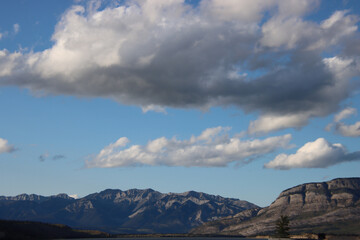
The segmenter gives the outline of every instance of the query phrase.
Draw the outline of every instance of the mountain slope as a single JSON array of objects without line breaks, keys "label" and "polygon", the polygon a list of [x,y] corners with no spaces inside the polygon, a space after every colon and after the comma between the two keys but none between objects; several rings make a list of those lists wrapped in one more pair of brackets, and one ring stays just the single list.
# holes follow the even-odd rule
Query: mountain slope
[{"label": "mountain slope", "polygon": [[235,199],[225,198],[192,191],[178,194],[173,193],[165,194],[150,189],[142,190],[133,189],[125,191],[108,189],[99,193],[92,194],[80,199],[73,199],[64,194],[49,197],[45,197],[37,195],[28,195],[24,194],[14,197],[0,197],[0,219],[40,221],[44,222],[65,224],[71,227],[102,230],[114,233],[183,233],[187,232],[192,228],[211,220],[226,216],[233,215],[244,210],[257,207],[257,206],[248,202]]},{"label": "mountain slope", "polygon": [[275,201],[269,206],[265,208],[252,210],[251,214],[246,212],[242,212],[234,216],[207,223],[199,227],[192,230],[192,233],[223,234],[238,234],[248,236],[262,234],[271,234],[274,230],[276,220],[282,215],[288,215],[291,221],[291,226],[292,232],[321,232],[347,234],[360,234],[360,178],[343,178],[331,180],[327,182],[303,184],[283,191]]}]

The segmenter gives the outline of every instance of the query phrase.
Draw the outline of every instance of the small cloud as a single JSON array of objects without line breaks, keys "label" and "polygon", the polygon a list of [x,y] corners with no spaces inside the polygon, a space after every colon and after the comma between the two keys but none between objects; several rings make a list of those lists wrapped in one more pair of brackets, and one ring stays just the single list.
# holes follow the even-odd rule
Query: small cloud
[{"label": "small cloud", "polygon": [[142,112],[145,113],[150,112],[148,111],[152,111],[160,113],[167,114],[166,109],[164,107],[157,105],[151,104],[149,105],[140,107],[142,108]]},{"label": "small cloud", "polygon": [[359,121],[354,124],[350,125],[347,125],[343,123],[338,123],[335,128],[337,133],[338,133],[343,136],[350,137],[360,137],[360,121]]},{"label": "small cloud", "polygon": [[16,23],[16,24],[13,25],[13,30],[16,35],[20,30],[20,25]]},{"label": "small cloud", "polygon": [[49,154],[48,153],[44,153],[40,155],[39,158],[40,161],[43,162],[49,157]]},{"label": "small cloud", "polygon": [[16,150],[14,146],[10,145],[6,139],[0,138],[0,154],[3,153],[10,153],[15,151]]},{"label": "small cloud", "polygon": [[326,131],[330,132],[334,125],[334,123],[330,123],[325,127],[325,131]]},{"label": "small cloud", "polygon": [[0,40],[8,36],[9,32],[8,34],[8,31],[4,31],[6,32],[0,32]]},{"label": "small cloud", "polygon": [[58,155],[54,155],[52,158],[52,160],[57,160],[67,158],[63,155],[59,154]]},{"label": "small cloud", "polygon": [[306,125],[308,121],[309,115],[310,114],[289,114],[287,115],[263,115],[258,119],[250,122],[248,130],[248,133],[252,135],[255,134],[262,134],[280,130],[293,127],[295,128],[299,128]]},{"label": "small cloud", "polygon": [[349,117],[352,115],[356,114],[357,112],[358,111],[354,108],[348,107],[346,108],[339,113],[335,115],[334,120],[334,122],[340,122],[340,121]]},{"label": "small cloud", "polygon": [[72,194],[68,196],[75,199],[78,199],[79,198],[77,194]]},{"label": "small cloud", "polygon": [[325,128],[326,131],[330,131],[334,128],[335,132],[343,136],[350,137],[359,137],[360,135],[360,121],[357,122],[351,125],[348,125],[341,121],[348,118],[353,115],[357,115],[357,110],[354,108],[348,107],[344,109],[339,113],[334,116],[334,118],[333,122],[328,124]]},{"label": "small cloud", "polygon": [[360,151],[348,153],[346,149],[343,145],[338,143],[332,144],[323,138],[319,138],[313,142],[309,142],[297,150],[296,154],[282,154],[278,155],[275,159],[264,165],[265,168],[271,168],[283,170],[286,170],[294,168],[324,168],[345,162],[352,161],[360,161]]}]

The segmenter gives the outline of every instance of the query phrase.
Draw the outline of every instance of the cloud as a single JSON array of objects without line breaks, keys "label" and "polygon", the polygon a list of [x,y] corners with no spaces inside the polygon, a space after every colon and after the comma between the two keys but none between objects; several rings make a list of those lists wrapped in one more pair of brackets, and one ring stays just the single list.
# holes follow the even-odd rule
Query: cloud
[{"label": "cloud", "polygon": [[344,119],[348,118],[348,117],[357,113],[357,110],[354,108],[348,107],[346,108],[339,113],[335,115],[334,120],[334,122],[339,122]]},{"label": "cloud", "polygon": [[9,33],[10,32],[6,31],[4,32],[0,32],[0,40],[4,38],[8,37]]},{"label": "cloud", "polygon": [[244,164],[254,159],[274,151],[279,148],[286,148],[291,138],[291,134],[280,136],[266,138],[262,140],[257,139],[244,141],[237,137],[229,137],[227,133],[230,128],[222,127],[205,129],[199,136],[193,136],[187,140],[179,140],[174,137],[170,139],[163,137],[150,141],[145,145],[134,145],[126,147],[129,141],[125,136],[102,149],[98,155],[86,163],[87,167],[91,168],[96,167],[105,168],[149,165],[150,166],[180,166],[191,167],[195,166],[202,167],[223,167],[233,162],[240,164]]},{"label": "cloud", "polygon": [[351,125],[347,125],[343,123],[340,123],[336,124],[336,132],[342,135],[342,136],[351,137],[360,137],[360,121],[357,122]]},{"label": "cloud", "polygon": [[14,151],[15,151],[15,150],[14,146],[10,145],[9,146],[8,140],[1,138],[0,139],[0,154],[5,153],[10,153]]},{"label": "cloud", "polygon": [[77,194],[70,194],[69,197],[76,199],[78,199],[79,198]]},{"label": "cloud", "polygon": [[16,24],[13,25],[13,30],[16,35],[20,30],[20,25],[16,23]]},{"label": "cloud", "polygon": [[276,15],[271,18],[267,22],[263,24],[262,29],[263,36],[260,41],[263,46],[274,47],[280,49],[285,49],[302,48],[308,50],[323,50],[332,46],[335,46],[349,39],[349,36],[353,36],[357,32],[358,28],[356,24],[359,20],[358,16],[349,14],[349,11],[345,10],[343,11],[336,11],[330,17],[319,24],[315,23],[316,22],[305,21],[298,15],[294,14],[290,15],[282,14]]},{"label": "cloud", "polygon": [[0,72],[0,82],[1,84],[1,80],[12,75],[15,68],[16,70],[18,63],[22,57],[22,54],[18,52],[12,53],[10,53],[6,50],[0,50],[0,67],[1,65]]},{"label": "cloud", "polygon": [[151,105],[143,106],[142,109],[143,113],[148,113],[146,112],[152,111],[160,113],[167,114],[166,109],[163,107],[157,105],[149,104]]},{"label": "cloud", "polygon": [[[247,112],[259,113],[260,119],[251,126],[251,132],[267,132],[290,127],[300,127],[306,125],[309,118],[325,116],[337,110],[339,105],[353,90],[348,82],[360,72],[359,56],[332,49],[346,49],[357,34],[358,17],[347,11],[336,12],[320,23],[307,20],[303,17],[318,6],[319,1],[284,1],[280,0],[260,1],[223,1],[217,0],[201,1],[196,8],[180,0],[169,1],[127,1],[122,5],[107,5],[101,6],[90,4],[86,7],[79,5],[74,6],[65,12],[56,27],[52,39],[54,43],[52,47],[38,52],[9,52],[3,49],[0,55],[0,85],[13,85],[51,94],[58,94],[110,98],[124,104],[141,106],[144,112],[152,110],[164,112],[165,107],[207,109],[213,106],[235,106]],[[268,118],[278,119],[273,126],[263,123]],[[323,58],[324,51],[329,58]]]},{"label": "cloud", "polygon": [[332,144],[323,138],[319,138],[313,142],[309,142],[297,150],[296,154],[282,154],[278,155],[275,159],[264,165],[265,168],[271,168],[283,170],[286,170],[294,168],[324,168],[345,162],[352,161],[360,161],[360,151],[349,153],[347,151],[343,145],[338,143]]},{"label": "cloud", "polygon": [[301,127],[307,124],[307,119],[308,121],[309,116],[305,114],[293,114],[291,115],[284,115],[280,116],[274,115],[264,115],[262,116],[258,119],[250,122],[249,128],[248,129],[248,133],[251,134],[258,134],[267,133],[273,131],[284,129],[291,127]]},{"label": "cloud", "polygon": [[[16,23],[16,24],[13,25],[13,34],[16,35],[20,30],[20,25]],[[9,31],[4,31],[6,32],[0,32],[0,40],[4,37],[8,37],[9,35]],[[0,76],[1,78],[1,74]]]},{"label": "cloud", "polygon": [[334,127],[336,133],[337,133],[343,136],[350,137],[359,137],[360,135],[360,121],[357,122],[351,125],[348,125],[342,122],[341,121],[348,118],[352,115],[356,115],[357,114],[357,110],[355,108],[347,107],[340,112],[334,116],[334,119],[332,123],[328,124],[325,128],[325,130],[330,131]]}]

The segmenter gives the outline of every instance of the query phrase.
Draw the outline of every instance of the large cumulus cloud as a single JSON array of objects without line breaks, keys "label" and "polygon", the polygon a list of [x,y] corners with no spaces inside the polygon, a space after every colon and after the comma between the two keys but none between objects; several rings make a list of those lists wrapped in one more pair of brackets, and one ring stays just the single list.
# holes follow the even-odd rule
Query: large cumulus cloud
[{"label": "large cumulus cloud", "polygon": [[210,128],[205,130],[198,136],[193,136],[187,140],[179,140],[174,137],[170,139],[163,137],[149,141],[146,145],[133,145],[126,147],[129,143],[129,139],[125,137],[119,138],[115,143],[111,143],[100,151],[94,158],[87,162],[87,168],[100,167],[104,168],[115,167],[140,166],[144,165],[155,166],[180,166],[191,167],[195,166],[206,167],[215,167],[226,166],[230,163],[235,162],[238,164],[244,164],[249,162],[254,159],[272,152],[280,148],[285,148],[289,146],[289,141],[292,139],[290,134],[274,137],[269,137],[264,139],[244,140],[235,136],[229,138],[228,132],[229,128],[218,126],[220,127]]},{"label": "large cumulus cloud", "polygon": [[[260,118],[249,125],[249,133],[262,133],[292,127],[300,127],[306,125],[309,118],[324,116],[337,110],[340,102],[350,94],[350,79],[359,73],[359,57],[349,54],[355,45],[352,40],[359,34],[357,29],[358,17],[347,11],[337,11],[320,23],[303,19],[320,2],[315,0],[286,1],[278,0],[260,1],[214,0],[202,1],[195,7],[178,0],[137,1],[133,0],[120,5],[98,6],[91,4],[87,7],[75,5],[65,13],[57,25],[52,38],[53,46],[40,52],[16,52],[0,51],[0,84],[20,86],[47,93],[111,98],[122,103],[139,105],[146,111],[152,109],[163,111],[163,107],[207,109],[212,106],[234,105],[246,111],[260,112]],[[322,58],[324,52],[333,56]],[[275,120],[270,125],[268,119]],[[335,52],[331,49],[340,49]]]},{"label": "large cumulus cloud", "polygon": [[329,143],[325,138],[319,138],[313,142],[309,142],[297,150],[296,154],[279,154],[276,158],[265,165],[266,168],[272,168],[276,169],[287,170],[293,168],[324,168],[345,162],[354,161],[360,161],[360,151],[348,153],[345,147],[341,144],[337,143],[333,144]]}]

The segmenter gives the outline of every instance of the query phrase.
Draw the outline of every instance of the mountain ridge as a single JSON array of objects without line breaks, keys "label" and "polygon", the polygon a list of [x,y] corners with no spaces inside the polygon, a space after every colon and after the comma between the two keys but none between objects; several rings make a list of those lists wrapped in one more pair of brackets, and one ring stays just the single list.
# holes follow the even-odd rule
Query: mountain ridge
[{"label": "mountain ridge", "polygon": [[152,189],[131,189],[124,191],[117,189],[106,189],[99,192],[90,194],[84,197],[76,199],[64,194],[53,195],[47,197],[34,194],[23,194],[13,197],[0,196],[0,218],[8,220],[23,220],[65,224],[76,228],[93,229],[107,231],[113,233],[184,233],[189,231],[190,229],[203,223],[217,218],[235,214],[243,210],[256,207],[256,205],[249,202],[233,198],[225,198],[200,192],[190,191],[182,193],[161,193]]},{"label": "mountain ridge", "polygon": [[360,235],[360,178],[337,178],[326,182],[316,182],[301,184],[283,191],[279,195],[268,207],[256,209],[252,209],[252,216],[244,217],[242,211],[236,215],[220,219],[216,221],[206,223],[192,230],[191,233],[199,234],[204,233],[210,234],[239,235],[252,236],[262,234],[269,234],[273,232],[275,227],[275,222],[280,215],[288,215],[291,221],[291,228],[294,233],[309,232],[321,232],[347,234],[351,233]]},{"label": "mountain ridge", "polygon": [[321,232],[337,234],[360,234],[360,178],[338,178],[325,182],[315,182],[300,184],[282,191],[279,195],[268,207],[262,208],[252,203],[234,198],[226,198],[222,196],[193,191],[189,191],[181,193],[163,193],[150,189],[129,189],[124,191],[119,189],[108,189],[76,199],[64,194],[45,196],[33,194],[22,194],[12,197],[0,196],[0,219],[36,221],[65,224],[74,228],[100,230],[112,233],[128,234],[161,233],[182,233],[220,235],[232,235],[253,236],[263,234],[271,234],[274,230],[275,222],[280,215],[289,215],[291,222],[291,228],[294,233],[313,232],[311,233]]}]

